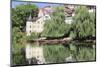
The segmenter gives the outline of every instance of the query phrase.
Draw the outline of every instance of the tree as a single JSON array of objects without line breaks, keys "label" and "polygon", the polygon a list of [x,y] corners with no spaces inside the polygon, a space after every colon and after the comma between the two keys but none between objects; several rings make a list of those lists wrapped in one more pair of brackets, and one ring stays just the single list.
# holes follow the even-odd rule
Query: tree
[{"label": "tree", "polygon": [[32,14],[32,17],[36,17],[38,12],[38,9],[36,5],[32,4],[33,5],[21,5],[17,6],[14,8],[12,8],[12,17],[11,15],[12,19],[12,27],[18,27],[22,32],[24,28],[25,29],[27,18],[28,18],[30,13]]},{"label": "tree", "polygon": [[85,6],[82,6],[78,7],[75,11],[75,16],[73,18],[73,22],[72,26],[73,32],[74,33],[76,38],[81,38],[90,37],[94,35],[95,35],[95,29],[96,25],[94,24],[96,24],[95,19],[95,13],[89,13],[87,8]]},{"label": "tree", "polygon": [[50,15],[51,19],[49,20],[47,20],[45,21],[44,30],[42,33],[42,36],[51,37],[60,37],[66,35],[64,34],[68,34],[70,27],[70,25],[65,23],[65,19],[64,8],[62,5],[61,7],[59,6],[55,7],[53,9],[54,12]]},{"label": "tree", "polygon": [[26,63],[25,60],[26,60],[25,57],[25,53],[23,49],[24,48],[25,48],[26,39],[25,34],[26,33],[21,32],[19,28],[15,27],[12,29],[12,60],[14,65],[19,64],[25,64]]}]

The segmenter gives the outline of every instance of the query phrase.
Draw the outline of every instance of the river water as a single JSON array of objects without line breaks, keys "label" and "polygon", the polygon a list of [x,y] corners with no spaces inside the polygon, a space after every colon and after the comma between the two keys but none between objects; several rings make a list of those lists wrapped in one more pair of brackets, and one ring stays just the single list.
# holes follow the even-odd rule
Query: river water
[{"label": "river water", "polygon": [[[32,43],[28,43],[26,46],[26,58],[29,62],[30,65],[31,63],[34,64],[34,63],[37,64],[43,64],[56,63],[60,63],[67,62],[65,63],[70,62],[74,62],[89,61],[95,61],[96,59],[96,53],[95,55],[96,51],[96,44],[94,43],[81,42],[77,42],[73,41],[73,42],[61,44],[62,43],[56,44],[46,44]],[[29,61],[30,58],[31,60],[32,58],[33,62]]]}]

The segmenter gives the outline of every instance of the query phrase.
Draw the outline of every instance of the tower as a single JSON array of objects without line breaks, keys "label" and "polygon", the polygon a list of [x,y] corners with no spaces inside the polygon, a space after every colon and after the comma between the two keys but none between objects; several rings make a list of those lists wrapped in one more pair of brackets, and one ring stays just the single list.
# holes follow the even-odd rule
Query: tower
[{"label": "tower", "polygon": [[30,36],[32,32],[32,19],[31,12],[27,20],[26,25],[26,32],[27,36]]}]

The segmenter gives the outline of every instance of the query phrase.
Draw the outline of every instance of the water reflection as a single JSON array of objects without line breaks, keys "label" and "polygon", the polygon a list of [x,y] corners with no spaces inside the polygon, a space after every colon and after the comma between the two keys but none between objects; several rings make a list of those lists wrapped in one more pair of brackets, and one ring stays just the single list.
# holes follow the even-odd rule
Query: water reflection
[{"label": "water reflection", "polygon": [[[28,58],[29,56],[31,60],[33,59],[33,61],[31,63],[34,64],[34,63],[37,64],[41,64],[54,63],[69,62],[85,61],[93,61],[97,59],[95,59],[96,55],[95,52],[96,46],[95,48],[95,43],[78,42],[73,41],[73,42],[61,44],[62,43],[56,44],[38,44],[37,46],[37,43],[28,43],[26,47],[26,59],[30,59]],[[35,61],[36,59],[38,61]],[[35,58],[35,60],[34,59],[32,58]],[[30,64],[30,60],[29,62]]]}]

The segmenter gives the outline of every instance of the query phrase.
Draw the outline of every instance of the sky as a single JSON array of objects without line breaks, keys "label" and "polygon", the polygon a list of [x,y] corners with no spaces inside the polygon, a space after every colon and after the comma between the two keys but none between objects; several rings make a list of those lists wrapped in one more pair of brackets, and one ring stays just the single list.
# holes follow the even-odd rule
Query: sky
[{"label": "sky", "polygon": [[[31,4],[35,4],[36,5],[40,8],[42,8],[46,6],[57,6],[62,4],[55,4],[45,3],[41,3],[37,2],[39,3],[33,2],[31,2]],[[25,2],[19,1],[21,2],[17,1],[12,1],[12,8],[15,8],[17,5],[26,4],[28,3],[24,1]]]}]

